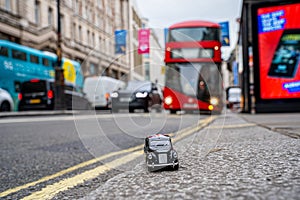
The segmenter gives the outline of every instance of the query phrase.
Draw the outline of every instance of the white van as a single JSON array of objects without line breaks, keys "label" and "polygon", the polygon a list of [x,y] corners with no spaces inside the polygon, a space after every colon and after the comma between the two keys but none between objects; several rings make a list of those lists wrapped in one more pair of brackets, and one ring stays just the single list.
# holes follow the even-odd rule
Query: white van
[{"label": "white van", "polygon": [[94,108],[99,109],[109,109],[111,105],[111,101],[110,94],[114,91],[119,90],[117,89],[122,89],[126,86],[124,82],[110,77],[104,76],[99,76],[97,77],[89,77],[85,78],[84,84],[83,91],[86,95],[88,99],[91,103]]},{"label": "white van", "polygon": [[227,108],[239,108],[240,106],[241,96],[241,92],[242,92],[241,88],[237,87],[229,87],[227,90],[227,98],[226,105],[227,103]]}]

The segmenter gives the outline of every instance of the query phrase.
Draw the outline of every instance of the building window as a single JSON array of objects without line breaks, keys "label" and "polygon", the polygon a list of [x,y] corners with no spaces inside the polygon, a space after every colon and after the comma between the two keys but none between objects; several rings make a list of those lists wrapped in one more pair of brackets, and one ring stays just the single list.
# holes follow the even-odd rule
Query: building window
[{"label": "building window", "polygon": [[86,19],[87,19],[88,13],[88,6],[86,6],[84,7],[83,18]]},{"label": "building window", "polygon": [[5,3],[5,8],[7,11],[11,11],[11,0],[6,0]]},{"label": "building window", "polygon": [[61,22],[61,34],[63,37],[64,33],[65,27],[64,29],[65,25],[64,20],[64,15],[60,14],[61,20],[60,18]]},{"label": "building window", "polygon": [[48,10],[48,25],[50,25],[48,26],[53,25],[53,9],[49,7]]},{"label": "building window", "polygon": [[100,36],[99,39],[97,40],[99,40],[98,44],[98,48],[97,48],[101,53],[102,51],[101,46],[102,42],[102,38]]},{"label": "building window", "polygon": [[102,0],[97,0],[97,4],[98,8],[102,8],[103,7]]},{"label": "building window", "polygon": [[36,24],[40,24],[40,2],[39,1],[35,1],[35,22]]},{"label": "building window", "polygon": [[73,7],[75,14],[78,14],[79,13],[79,9],[78,0],[73,0]]},{"label": "building window", "polygon": [[90,32],[91,31],[87,30],[87,41],[88,47],[90,44]]},{"label": "building window", "polygon": [[78,35],[79,33],[78,37],[79,35],[79,40],[81,43],[82,39],[82,29],[80,25],[78,29]]},{"label": "building window", "polygon": [[95,35],[96,34],[92,33],[91,43],[92,47],[95,43]]},{"label": "building window", "polygon": [[76,37],[76,23],[73,23],[72,32],[71,31],[72,37],[73,41],[74,40],[78,39]]},{"label": "building window", "polygon": [[90,64],[90,68],[89,69],[90,75],[95,75],[96,73],[95,64],[91,63]]}]

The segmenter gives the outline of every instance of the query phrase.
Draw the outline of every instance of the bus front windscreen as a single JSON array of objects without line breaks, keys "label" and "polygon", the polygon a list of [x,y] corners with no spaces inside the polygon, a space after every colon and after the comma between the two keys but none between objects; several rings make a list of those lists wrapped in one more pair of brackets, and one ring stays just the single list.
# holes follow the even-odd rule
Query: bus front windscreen
[{"label": "bus front windscreen", "polygon": [[169,42],[180,42],[199,41],[210,41],[214,40],[219,41],[220,39],[220,32],[218,28],[198,27],[194,27],[196,28],[179,28],[171,29],[169,32]]},{"label": "bus front windscreen", "polygon": [[176,63],[167,65],[166,78],[166,87],[183,94],[191,97],[195,97],[202,101],[209,102],[211,96],[220,96],[222,84],[218,68],[215,64],[211,63]]}]

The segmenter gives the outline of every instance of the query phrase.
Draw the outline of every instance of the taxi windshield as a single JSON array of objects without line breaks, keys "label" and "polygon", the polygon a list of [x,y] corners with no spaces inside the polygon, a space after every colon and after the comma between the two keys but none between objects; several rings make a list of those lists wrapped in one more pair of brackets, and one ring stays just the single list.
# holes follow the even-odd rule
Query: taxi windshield
[{"label": "taxi windshield", "polygon": [[170,150],[171,146],[171,144],[169,140],[158,140],[160,141],[153,140],[155,141],[151,141],[150,144],[150,148],[151,150],[166,151]]}]

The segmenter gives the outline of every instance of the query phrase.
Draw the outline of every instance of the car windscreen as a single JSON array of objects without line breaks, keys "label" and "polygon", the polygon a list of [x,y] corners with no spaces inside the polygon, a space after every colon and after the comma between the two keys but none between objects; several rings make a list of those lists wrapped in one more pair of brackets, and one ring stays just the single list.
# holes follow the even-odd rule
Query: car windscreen
[{"label": "car windscreen", "polygon": [[218,69],[216,65],[212,63],[176,63],[172,64],[168,64],[166,69],[166,86],[176,91],[180,92],[184,94],[192,97],[196,97],[201,100],[205,101],[209,101],[209,95],[218,96],[222,90],[221,86],[222,82],[221,78],[220,78]]},{"label": "car windscreen", "polygon": [[151,142],[150,140],[149,148],[154,151],[166,151],[170,150],[171,146],[171,144],[169,140],[152,140]]},{"label": "car windscreen", "polygon": [[146,91],[150,92],[151,90],[151,83],[149,82],[135,81],[131,81],[127,83],[126,90],[133,91]]},{"label": "car windscreen", "polygon": [[44,81],[38,81],[36,82],[26,82],[22,84],[22,89],[21,89],[23,93],[28,93],[45,92],[46,90],[46,82]]}]

